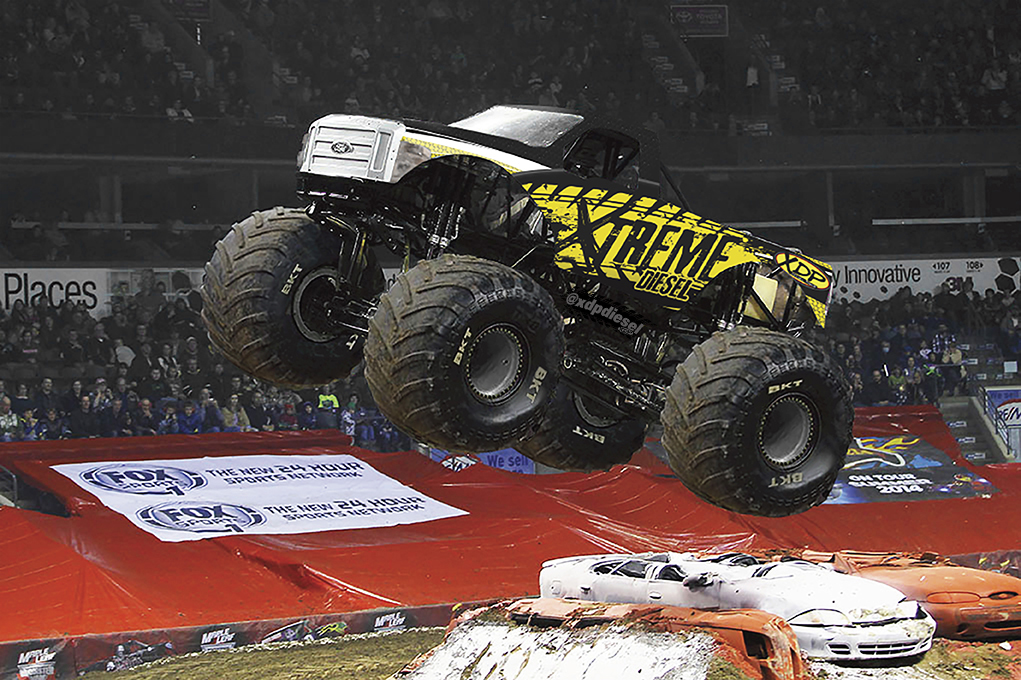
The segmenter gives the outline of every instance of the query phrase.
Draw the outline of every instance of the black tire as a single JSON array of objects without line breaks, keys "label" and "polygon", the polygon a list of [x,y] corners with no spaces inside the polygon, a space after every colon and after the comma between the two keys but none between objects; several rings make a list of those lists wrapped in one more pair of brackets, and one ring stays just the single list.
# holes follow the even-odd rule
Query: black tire
[{"label": "black tire", "polygon": [[423,442],[452,451],[484,453],[511,445],[534,428],[555,389],[563,354],[563,321],[549,294],[529,276],[499,263],[467,256],[446,255],[422,262],[398,278],[388,292],[382,296],[365,345],[366,378],[379,409],[399,429]]},{"label": "black tire", "polygon": [[562,380],[540,423],[536,433],[513,447],[534,461],[560,470],[605,470],[617,464],[627,463],[645,441],[646,423],[623,415],[589,397],[579,394]]},{"label": "black tire", "polygon": [[[262,380],[293,388],[322,385],[345,377],[361,359],[364,340],[360,335],[330,325],[326,319],[324,301],[334,294],[341,238],[309,218],[302,210],[279,208],[255,213],[239,223],[217,244],[214,254],[205,267],[202,316],[213,344],[239,369]],[[382,272],[370,250],[357,295],[369,299],[384,289]]]},{"label": "black tire", "polygon": [[732,511],[759,516],[786,516],[807,510],[825,500],[842,466],[851,438],[853,415],[850,390],[842,373],[824,352],[799,338],[763,329],[749,327],[718,333],[695,348],[677,372],[667,392],[662,421],[664,428],[663,442],[673,470],[688,488],[709,502]]}]

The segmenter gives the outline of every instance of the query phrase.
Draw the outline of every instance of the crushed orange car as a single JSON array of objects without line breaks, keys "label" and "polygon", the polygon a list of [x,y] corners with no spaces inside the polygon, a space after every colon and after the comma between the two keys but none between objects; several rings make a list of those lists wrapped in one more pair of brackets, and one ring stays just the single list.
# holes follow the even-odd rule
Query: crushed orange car
[{"label": "crushed orange car", "polygon": [[790,555],[804,560],[832,564],[837,571],[860,576],[892,586],[920,604],[937,622],[936,636],[952,639],[975,640],[1021,638],[1021,579],[1004,574],[957,565],[935,554],[876,553],[845,551],[831,553],[806,550]]},{"label": "crushed orange car", "polygon": [[[681,607],[644,604],[613,604],[549,598],[527,598],[473,609],[460,614],[450,623],[444,643],[423,655],[393,676],[410,680],[429,680],[434,677],[448,677],[452,668],[464,667],[485,675],[513,678],[545,677],[542,657],[560,654],[563,658],[548,660],[555,664],[575,663],[576,677],[606,677],[606,655],[599,655],[598,642],[613,637],[615,628],[604,628],[605,624],[612,624],[635,635],[613,650],[614,662],[619,664],[621,656],[631,654],[637,667],[653,674],[652,657],[640,645],[648,636],[702,632],[716,640],[715,646],[703,647],[703,652],[729,661],[748,677],[764,680],[804,680],[807,676],[795,635],[788,624],[780,617],[756,610],[705,611]],[[474,636],[468,629],[481,623],[502,626],[488,636]],[[595,653],[590,667],[577,657],[587,652]],[[684,665],[693,661],[680,658],[669,663]],[[534,631],[532,638],[520,636],[521,630]],[[555,640],[547,636],[554,631],[563,634]],[[573,642],[578,652],[564,652]],[[672,643],[668,647],[675,651],[683,645]],[[594,676],[587,675],[580,670],[596,671]],[[498,647],[502,643],[509,645],[508,651]],[[558,672],[566,669],[558,665]]]}]

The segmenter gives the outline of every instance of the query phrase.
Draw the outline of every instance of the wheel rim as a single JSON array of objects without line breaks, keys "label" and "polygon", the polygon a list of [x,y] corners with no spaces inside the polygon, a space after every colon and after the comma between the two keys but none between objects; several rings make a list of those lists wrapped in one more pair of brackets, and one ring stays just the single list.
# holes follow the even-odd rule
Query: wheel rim
[{"label": "wheel rim", "polygon": [[766,410],[761,418],[759,430],[759,449],[766,462],[774,468],[784,470],[796,467],[805,461],[813,450],[818,429],[816,410],[810,402],[800,395],[789,395],[776,400]]},{"label": "wheel rim", "polygon": [[481,401],[488,403],[497,402],[512,394],[523,382],[526,359],[526,348],[523,337],[515,328],[502,324],[489,327],[480,333],[470,347],[466,371],[467,382],[473,394]]},{"label": "wheel rim", "polygon": [[295,323],[300,333],[306,338],[314,342],[327,342],[339,336],[336,326],[330,322],[327,303],[337,294],[337,271],[329,267],[322,267],[309,273],[298,285],[292,301],[292,312]]}]

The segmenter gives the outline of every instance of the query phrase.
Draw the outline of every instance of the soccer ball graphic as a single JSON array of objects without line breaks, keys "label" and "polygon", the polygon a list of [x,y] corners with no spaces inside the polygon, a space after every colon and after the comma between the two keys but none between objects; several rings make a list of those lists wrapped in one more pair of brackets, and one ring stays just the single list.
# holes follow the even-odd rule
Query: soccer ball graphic
[{"label": "soccer ball graphic", "polygon": [[997,263],[1000,271],[995,280],[996,286],[999,291],[1009,295],[1021,287],[1021,283],[1018,276],[1021,271],[1017,259],[1013,258],[1001,258]]}]

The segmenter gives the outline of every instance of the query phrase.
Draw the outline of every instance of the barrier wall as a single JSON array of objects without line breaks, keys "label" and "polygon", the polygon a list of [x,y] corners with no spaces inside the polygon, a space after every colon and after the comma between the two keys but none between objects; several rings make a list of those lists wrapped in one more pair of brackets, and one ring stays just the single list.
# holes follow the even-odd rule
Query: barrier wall
[{"label": "barrier wall", "polygon": [[[0,446],[0,463],[34,486],[52,492],[69,508],[69,518],[12,508],[0,508],[0,600],[0,649],[4,659],[34,663],[56,650],[52,662],[80,667],[81,660],[56,661],[70,641],[89,636],[135,639],[122,631],[219,630],[229,621],[287,621],[384,609],[386,615],[446,603],[535,595],[541,562],[557,557],[615,551],[807,548],[822,550],[929,551],[1007,566],[1021,550],[1021,527],[1016,520],[1021,501],[1021,465],[994,465],[976,469],[965,461],[936,409],[912,406],[894,412],[861,408],[854,424],[857,438],[920,439],[946,457],[950,464],[990,485],[971,497],[891,494],[854,505],[831,504],[788,518],[754,518],[708,506],[692,495],[647,448],[635,455],[634,464],[590,474],[523,475],[475,464],[455,472],[417,453],[382,454],[354,449],[346,436],[331,432],[229,434],[8,444]],[[435,521],[289,535],[236,534],[183,542],[165,542],[138,527],[53,467],[69,463],[217,458],[270,454],[274,456],[349,455],[419,494],[465,512]],[[154,637],[141,640],[141,649],[161,642]],[[106,658],[106,650],[80,659]]]}]

